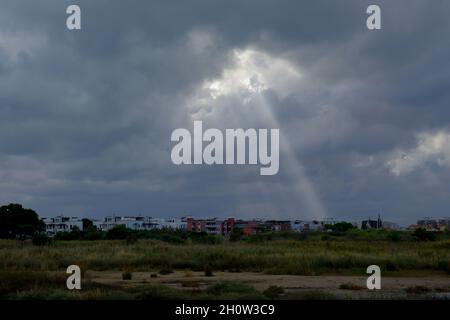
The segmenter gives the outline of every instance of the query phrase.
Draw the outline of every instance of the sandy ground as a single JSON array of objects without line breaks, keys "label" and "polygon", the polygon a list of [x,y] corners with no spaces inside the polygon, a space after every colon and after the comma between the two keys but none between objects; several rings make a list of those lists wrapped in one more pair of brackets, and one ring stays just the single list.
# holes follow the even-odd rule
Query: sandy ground
[{"label": "sandy ground", "polygon": [[[151,272],[133,272],[133,280],[122,280],[122,272],[104,271],[91,271],[87,273],[91,281],[104,284],[127,286],[137,286],[145,284],[161,284],[184,290],[190,290],[194,288],[203,289],[217,282],[226,281],[235,281],[250,284],[258,290],[263,291],[271,286],[279,286],[284,288],[286,292],[319,291],[333,294],[339,298],[350,299],[398,299],[412,297],[406,293],[405,289],[417,286],[424,286],[430,291],[422,296],[414,295],[418,297],[429,297],[450,298],[450,277],[443,275],[411,277],[382,277],[381,282],[382,290],[366,290],[366,276],[349,276],[335,275],[313,276],[279,275],[271,275],[259,273],[242,272],[238,273],[222,272],[214,272],[213,277],[205,277],[203,272],[179,271],[166,275],[160,275],[156,278],[150,278]],[[345,283],[350,283],[360,287],[360,290],[343,290],[338,287]]]}]

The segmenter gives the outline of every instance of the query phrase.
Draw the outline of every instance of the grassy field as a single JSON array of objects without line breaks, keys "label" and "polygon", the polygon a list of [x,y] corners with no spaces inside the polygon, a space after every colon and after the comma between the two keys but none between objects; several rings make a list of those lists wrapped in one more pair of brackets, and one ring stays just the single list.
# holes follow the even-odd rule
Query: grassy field
[{"label": "grassy field", "polygon": [[[296,296],[284,288],[279,288],[275,285],[260,291],[237,276],[244,273],[266,275],[319,276],[364,276],[367,266],[375,264],[380,266],[385,277],[440,277],[442,281],[442,291],[450,290],[450,240],[428,242],[331,239],[325,239],[279,240],[248,242],[225,242],[209,245],[187,242],[183,244],[172,244],[157,240],[141,239],[131,242],[124,240],[74,241],[54,241],[50,246],[35,246],[30,243],[11,240],[0,240],[0,298],[5,299],[113,299],[192,298],[302,298],[308,297],[323,298],[334,298],[324,292],[308,291]],[[70,293],[65,287],[66,267],[73,264],[79,265],[83,273],[83,291]],[[179,286],[171,285],[170,281],[160,281],[172,273],[180,275],[177,279]],[[117,281],[100,281],[101,274],[116,274]],[[218,277],[218,274],[235,274],[238,281],[233,281],[233,277]],[[141,274],[139,282],[133,280],[133,275]],[[360,287],[354,286],[355,292]],[[189,274],[198,275],[192,278]],[[414,292],[413,286],[409,291]]]}]

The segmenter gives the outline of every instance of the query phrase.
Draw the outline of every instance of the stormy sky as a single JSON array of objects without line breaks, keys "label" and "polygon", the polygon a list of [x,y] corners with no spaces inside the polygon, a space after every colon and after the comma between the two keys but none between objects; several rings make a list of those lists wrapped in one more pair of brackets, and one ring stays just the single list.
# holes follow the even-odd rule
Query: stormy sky
[{"label": "stormy sky", "polygon": [[[408,224],[423,216],[450,217],[450,1],[444,0],[348,1],[271,1],[265,0],[243,1],[122,1],[116,0],[76,1],[46,0],[36,1],[0,1],[0,204],[15,202],[34,209],[43,217],[61,214],[94,217],[116,214],[171,216],[313,219],[332,217],[353,221],[379,215],[388,220]],[[259,166],[175,166],[171,161],[171,133],[176,127],[192,130],[193,120],[202,120],[204,128],[280,128],[280,172],[273,176],[259,176]],[[369,4],[379,4],[382,10],[382,30],[370,32],[366,27],[366,9]],[[82,31],[69,31],[66,27],[66,7],[77,3],[82,9]]]}]

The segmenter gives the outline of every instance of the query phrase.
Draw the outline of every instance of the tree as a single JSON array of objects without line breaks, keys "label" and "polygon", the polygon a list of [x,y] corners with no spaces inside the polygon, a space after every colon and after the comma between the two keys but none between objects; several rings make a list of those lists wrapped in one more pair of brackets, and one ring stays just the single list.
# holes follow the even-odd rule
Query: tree
[{"label": "tree", "polygon": [[238,228],[234,228],[230,235],[230,241],[240,241],[242,238],[244,234],[242,229]]},{"label": "tree", "polygon": [[333,225],[327,224],[325,225],[325,229],[330,230],[331,230],[334,232],[345,232],[351,229],[355,228],[351,223],[345,222],[340,222]]},{"label": "tree", "polygon": [[37,246],[45,246],[51,244],[51,239],[43,232],[39,232],[34,234],[32,239],[32,243]]},{"label": "tree", "polygon": [[94,226],[93,223],[93,221],[89,219],[85,218],[82,219],[83,230],[85,231],[89,229],[89,228]]},{"label": "tree", "polygon": [[106,236],[107,239],[116,240],[122,240],[127,238],[130,233],[131,230],[125,227],[127,226],[124,225],[116,225],[115,227],[107,231]]},{"label": "tree", "polygon": [[39,219],[38,215],[35,211],[31,209],[27,209],[23,208],[21,204],[8,204],[10,205],[0,206],[0,238],[21,238],[30,237],[36,232],[41,232],[45,230],[45,225],[43,221]]}]

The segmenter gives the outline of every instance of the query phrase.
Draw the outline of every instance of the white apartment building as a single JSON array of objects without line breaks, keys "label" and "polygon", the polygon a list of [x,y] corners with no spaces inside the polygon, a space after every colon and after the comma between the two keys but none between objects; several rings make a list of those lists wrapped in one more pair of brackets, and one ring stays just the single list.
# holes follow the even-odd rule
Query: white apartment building
[{"label": "white apartment building", "polygon": [[109,216],[100,221],[94,221],[94,225],[101,231],[107,231],[117,226],[122,225],[129,229],[136,230],[156,230],[167,229],[182,230],[186,230],[187,226],[187,222],[182,218],[156,218],[140,216]]},{"label": "white apartment building", "polygon": [[149,218],[147,223],[150,223],[150,227],[146,230],[151,229],[165,229],[182,230],[186,230],[187,228],[187,222],[185,218]]},{"label": "white apartment building", "polygon": [[117,226],[123,225],[127,228],[135,230],[145,230],[142,226],[144,222],[145,218],[140,216],[136,217],[128,216],[107,216],[102,220],[93,222],[94,226],[98,228],[99,230],[103,231],[107,231],[112,229]]},{"label": "white apartment building", "polygon": [[323,226],[328,225],[335,225],[335,224],[344,222],[345,221],[334,218],[327,218],[323,220],[322,223]]},{"label": "white apartment building", "polygon": [[43,220],[46,226],[46,232],[48,236],[53,236],[60,232],[69,232],[75,229],[83,230],[83,223],[81,218],[75,217],[66,217],[61,215],[56,217],[50,218],[44,218]]}]

